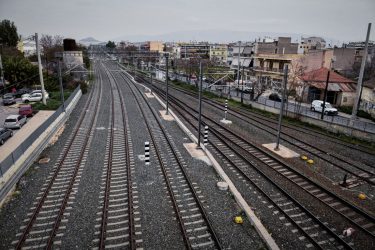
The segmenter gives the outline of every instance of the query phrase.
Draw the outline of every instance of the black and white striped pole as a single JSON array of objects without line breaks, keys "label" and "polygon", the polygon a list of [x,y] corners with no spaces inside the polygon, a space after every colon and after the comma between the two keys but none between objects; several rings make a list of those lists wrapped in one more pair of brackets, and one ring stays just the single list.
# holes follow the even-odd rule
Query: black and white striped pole
[{"label": "black and white striped pole", "polygon": [[149,165],[150,163],[150,146],[148,141],[146,141],[145,144],[145,165]]},{"label": "black and white striped pole", "polygon": [[219,121],[225,124],[230,124],[233,122],[229,120],[227,120],[228,106],[228,101],[226,98],[225,103],[224,114],[224,118],[221,120]]},{"label": "black and white striped pole", "polygon": [[203,141],[204,146],[207,146],[208,142],[208,126],[205,126],[204,133],[204,143]]},{"label": "black and white striped pole", "polygon": [[224,108],[225,113],[224,120],[228,119],[227,118],[227,111],[228,101],[226,98],[225,103],[225,110]]}]

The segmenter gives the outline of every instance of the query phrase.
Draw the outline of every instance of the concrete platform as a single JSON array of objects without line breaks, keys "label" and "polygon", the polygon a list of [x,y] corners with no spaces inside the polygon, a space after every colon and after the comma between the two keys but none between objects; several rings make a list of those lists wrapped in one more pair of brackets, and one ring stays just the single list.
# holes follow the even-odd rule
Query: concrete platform
[{"label": "concrete platform", "polygon": [[274,153],[284,158],[292,158],[299,157],[300,155],[292,150],[291,150],[280,144],[279,145],[279,149],[277,152],[275,149],[276,143],[271,143],[269,144],[263,144],[262,146],[268,149]]},{"label": "concrete platform", "polygon": [[192,157],[203,161],[208,164],[207,165],[211,166],[212,164],[210,160],[208,158],[205,153],[202,149],[197,149],[197,144],[193,143],[184,143],[183,145],[189,153],[191,156]]},{"label": "concrete platform", "polygon": [[154,98],[154,95],[149,92],[146,92],[145,94],[147,98]]},{"label": "concrete platform", "polygon": [[224,125],[232,124],[232,121],[226,119],[222,119],[221,121],[220,119],[220,122],[226,124]]},{"label": "concrete platform", "polygon": [[32,133],[43,123],[55,112],[53,111],[40,111],[37,113],[32,117],[28,119],[26,124],[20,129],[10,138],[5,142],[3,146],[1,146],[0,162],[1,162],[7,157]]},{"label": "concrete platform", "polygon": [[173,121],[174,119],[172,115],[168,114],[167,116],[166,111],[167,110],[162,110],[158,111],[160,112],[162,119],[163,119],[167,121]]}]

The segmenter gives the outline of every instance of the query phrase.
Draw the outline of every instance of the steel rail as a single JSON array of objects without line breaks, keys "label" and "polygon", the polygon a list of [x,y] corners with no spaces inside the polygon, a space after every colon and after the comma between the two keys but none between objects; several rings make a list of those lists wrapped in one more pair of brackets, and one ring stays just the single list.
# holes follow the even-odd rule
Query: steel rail
[{"label": "steel rail", "polygon": [[[86,114],[86,112],[82,112],[76,126],[75,125],[75,130],[73,135],[69,142],[68,146],[65,150],[63,156],[60,160],[57,167],[54,172],[51,179],[48,184],[42,196],[38,202],[38,204],[33,213],[30,220],[29,221],[16,245],[15,249],[21,249],[24,242],[33,224],[42,207],[47,196],[60,170],[76,137],[78,133],[80,126],[82,123]],[[92,91],[87,101],[86,102],[84,110],[86,110],[93,98],[94,91]]]},{"label": "steel rail", "polygon": [[[193,194],[194,199],[196,202],[204,220],[205,220],[208,229],[213,239],[215,245],[218,249],[222,249],[221,244],[215,232],[211,223],[208,218],[208,216],[204,209],[202,204],[198,198],[197,199],[198,195],[193,187],[192,183],[185,170],[178,156],[176,151],[166,133],[165,130],[159,120],[154,111],[146,100],[144,96],[137,87],[136,88],[149,108],[159,126],[159,127],[167,141],[170,148],[185,178],[188,183],[189,187]],[[149,125],[144,112],[142,108],[138,99],[136,98],[138,104],[145,119],[147,127],[151,136],[154,146],[156,152],[163,171],[168,188],[174,200],[174,196],[165,168],[164,164],[161,160],[161,156],[159,151],[156,145],[156,141],[152,133],[150,125]],[[186,234],[186,231],[184,228],[181,216],[176,202],[175,210],[177,214],[180,219],[180,225],[182,229],[183,234]],[[119,75],[125,80],[132,92],[134,96],[136,96],[133,89],[131,88],[129,83],[129,79],[125,79],[123,74]],[[186,240],[189,244],[189,240],[187,234],[183,236],[186,237]],[[191,249],[190,243],[189,245],[189,249]]]}]

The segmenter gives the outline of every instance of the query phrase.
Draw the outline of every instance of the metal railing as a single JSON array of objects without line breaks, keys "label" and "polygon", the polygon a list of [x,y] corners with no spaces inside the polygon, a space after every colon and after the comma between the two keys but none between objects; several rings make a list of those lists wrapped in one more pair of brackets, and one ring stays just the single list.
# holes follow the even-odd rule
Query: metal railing
[{"label": "metal railing", "polygon": [[[1,162],[0,163],[0,177],[2,177],[9,169],[24,153],[34,142],[56,119],[63,111],[63,109],[62,104],[56,111],[31,134],[10,154]],[[69,105],[80,89],[79,85],[70,96],[64,103],[65,107]]]},{"label": "metal railing", "polygon": [[[362,120],[355,120],[352,126],[350,125],[351,120],[350,118],[341,116],[331,116],[325,115],[323,120],[330,124],[335,124],[365,132],[375,134],[375,123],[371,122],[367,122]],[[311,111],[309,106],[302,106],[292,102],[288,102],[288,103],[285,107],[285,112],[290,112],[295,114],[304,116],[318,120],[320,120],[321,113]],[[257,101],[253,101],[265,106],[272,107],[280,110],[281,104],[282,103],[275,101],[263,97],[259,97]],[[220,91],[209,89],[207,88],[208,84],[204,84],[204,89],[206,90],[222,96],[228,95],[228,91],[229,87],[225,88]],[[238,101],[240,100],[235,91],[234,88],[231,88],[231,98]],[[250,104],[251,103],[249,94],[244,94],[244,103]],[[190,84],[194,84],[187,82],[183,79],[178,79]]]}]

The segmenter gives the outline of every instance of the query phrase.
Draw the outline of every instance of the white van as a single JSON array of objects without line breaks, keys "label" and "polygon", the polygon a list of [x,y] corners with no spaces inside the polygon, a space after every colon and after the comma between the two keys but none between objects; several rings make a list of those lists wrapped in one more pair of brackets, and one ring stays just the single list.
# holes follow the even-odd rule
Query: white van
[{"label": "white van", "polygon": [[[330,103],[326,102],[325,103],[324,114],[327,115],[336,115],[338,114],[338,110],[331,105]],[[314,100],[311,105],[311,109],[312,111],[316,111],[321,113],[322,112],[323,102],[322,100]]]}]

